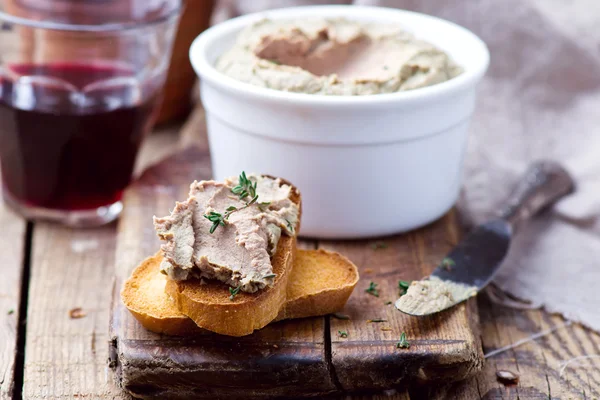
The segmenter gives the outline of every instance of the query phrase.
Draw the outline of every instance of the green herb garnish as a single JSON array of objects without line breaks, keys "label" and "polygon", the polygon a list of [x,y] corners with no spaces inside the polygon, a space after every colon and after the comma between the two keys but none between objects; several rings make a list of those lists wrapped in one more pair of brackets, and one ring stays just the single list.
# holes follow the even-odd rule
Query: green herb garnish
[{"label": "green herb garnish", "polygon": [[286,223],[287,221],[287,226],[291,233],[295,232],[294,231],[294,228],[289,220],[285,219]]},{"label": "green herb garnish", "polygon": [[331,314],[334,318],[342,320],[350,320],[350,317],[348,315],[340,313],[335,313]]},{"label": "green herb garnish", "polygon": [[[253,185],[246,175],[243,171],[239,177],[239,184],[231,189],[234,194],[238,195],[241,201],[251,195],[251,199],[245,203],[245,205],[239,208],[232,205],[226,208],[224,215],[215,211],[212,211],[208,214],[203,215],[204,217],[213,223],[209,231],[212,234],[220,226],[225,226],[231,214],[242,210],[256,203],[258,199],[258,195],[256,193],[257,181]],[[269,203],[260,203],[263,204],[271,204]]]},{"label": "green herb garnish", "polygon": [[391,305],[392,303],[392,301],[389,301],[384,304],[386,305]]},{"label": "green herb garnish", "polygon": [[373,282],[370,282],[369,287],[364,291],[376,297],[379,297],[379,293],[377,288],[375,287],[379,286],[375,283]]},{"label": "green herb garnish", "polygon": [[263,278],[266,279],[274,278],[278,275],[276,274],[272,273],[274,274],[269,274],[264,276]]},{"label": "green herb garnish", "polygon": [[265,211],[264,207],[270,206],[271,202],[262,202],[258,204],[259,209],[263,212]]},{"label": "green herb garnish", "polygon": [[241,289],[241,285],[236,288],[229,287],[230,297],[228,298],[232,301],[233,301],[235,297],[239,292]]},{"label": "green herb garnish", "polygon": [[9,309],[7,313],[9,315],[15,314],[13,313],[15,312],[14,309]]},{"label": "green herb garnish", "polygon": [[404,332],[402,332],[400,336],[400,338],[399,342],[396,343],[396,347],[399,348],[403,348],[408,349],[410,346],[410,344],[406,338],[406,333]]},{"label": "green herb garnish", "polygon": [[379,318],[375,318],[377,319],[373,319],[367,320],[367,323],[378,323],[387,322],[387,320]]},{"label": "green herb garnish", "polygon": [[209,231],[212,234],[217,229],[219,225],[224,226],[225,226],[225,219],[222,214],[217,212],[211,211],[208,215],[204,214],[203,216],[211,222],[213,223]]},{"label": "green herb garnish", "polygon": [[411,281],[405,281],[401,280],[398,282],[398,286],[400,291],[400,296],[405,295],[411,283]]},{"label": "green herb garnish", "polygon": [[268,61],[272,63],[277,65],[281,65],[282,63],[279,61],[275,59],[268,59]]},{"label": "green herb garnish", "polygon": [[373,242],[371,246],[373,250],[384,249],[388,248],[388,244],[382,241]]},{"label": "green herb garnish", "polygon": [[450,271],[452,270],[452,266],[453,267],[456,265],[453,259],[449,257],[447,257],[443,259],[441,265],[445,270]]},{"label": "green herb garnish", "polygon": [[239,177],[239,182],[236,186],[231,189],[231,192],[238,195],[240,201],[249,196],[253,198],[257,197],[256,193],[257,181],[253,184],[247,177],[243,170]]},{"label": "green herb garnish", "polygon": [[338,333],[339,337],[343,338],[347,338],[348,337],[348,333],[345,331],[338,330]]}]

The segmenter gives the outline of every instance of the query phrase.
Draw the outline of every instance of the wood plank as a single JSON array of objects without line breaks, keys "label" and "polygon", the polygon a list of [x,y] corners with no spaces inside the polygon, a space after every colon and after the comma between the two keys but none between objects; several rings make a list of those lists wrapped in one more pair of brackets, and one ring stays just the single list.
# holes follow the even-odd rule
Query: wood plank
[{"label": "wood plank", "polygon": [[[557,327],[556,331],[542,337],[496,355],[489,358],[482,372],[475,377],[455,385],[424,388],[419,392],[419,397],[431,399],[445,399],[450,398],[462,400],[477,398],[493,400],[498,399],[600,399],[600,335],[578,324],[565,326],[566,321],[562,317],[549,314],[542,310],[515,310],[492,303],[484,294],[479,300],[479,304],[484,350],[488,352],[505,347],[544,331]],[[497,370],[508,370],[519,375],[519,383],[515,386],[506,386],[496,381]]]},{"label": "wood plank", "polygon": [[209,155],[194,147],[175,155],[154,168],[147,170],[125,195],[125,211],[119,225],[117,260],[117,282],[115,286],[112,333],[115,338],[111,357],[121,386],[136,397],[174,398],[207,397],[246,398],[289,394],[328,393],[335,390],[328,368],[324,343],[325,333],[325,320],[321,318],[297,321],[285,321],[271,325],[249,336],[241,338],[230,338],[206,332],[193,338],[162,337],[143,329],[122,305],[118,293],[123,281],[141,260],[159,249],[159,242],[153,230],[151,215],[163,215],[176,201],[186,197],[190,182],[195,179],[207,179],[211,176]]},{"label": "wood plank", "polygon": [[[429,274],[459,238],[458,226],[455,213],[450,213],[432,225],[407,234],[364,242],[338,241],[320,241],[319,247],[337,251],[347,256],[360,268],[361,280],[345,308],[345,313],[350,316],[350,320],[330,319],[330,332],[332,343],[332,362],[341,387],[345,390],[355,390],[363,388],[387,388],[417,382],[427,382],[452,381],[464,379],[476,373],[482,366],[483,362],[475,302],[471,301],[441,313],[425,318],[408,316],[396,310],[391,303],[399,297],[398,281],[419,279]],[[402,332],[406,332],[410,345],[410,349],[397,349],[396,345]],[[365,292],[371,282],[377,283],[379,291],[379,298]],[[373,319],[385,319],[385,323],[368,323]],[[348,332],[348,338],[340,338],[339,331]]]},{"label": "wood plank", "polygon": [[[117,399],[121,394],[110,381],[106,361],[108,354],[108,334],[107,330],[114,259],[115,231],[114,225],[98,229],[76,230],[45,223],[37,223],[34,229],[27,320],[23,397],[28,399],[65,398],[103,396]],[[79,307],[86,314],[83,318],[73,319],[70,315],[71,310]]]},{"label": "wood plank", "polygon": [[[17,339],[18,323],[23,317],[20,313],[21,282],[24,263],[24,257],[26,222],[6,208],[5,204],[0,204],[0,226],[2,226],[2,236],[0,240],[0,264],[2,268],[2,279],[0,279],[0,314],[5,323],[0,324],[0,399],[7,399],[12,397],[14,386],[14,378],[15,362],[17,351]],[[0,184],[0,196],[2,190]]]}]

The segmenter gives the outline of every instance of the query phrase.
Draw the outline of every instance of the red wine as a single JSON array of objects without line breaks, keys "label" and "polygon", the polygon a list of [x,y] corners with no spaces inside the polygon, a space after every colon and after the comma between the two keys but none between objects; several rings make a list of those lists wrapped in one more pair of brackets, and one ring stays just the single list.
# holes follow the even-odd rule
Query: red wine
[{"label": "red wine", "polygon": [[45,65],[12,65],[0,79],[0,162],[4,189],[15,200],[27,206],[64,210],[84,210],[109,205],[119,200],[125,187],[129,184],[138,149],[145,133],[149,130],[158,101],[158,84],[137,82],[131,70],[110,65],[96,64],[49,64]]}]

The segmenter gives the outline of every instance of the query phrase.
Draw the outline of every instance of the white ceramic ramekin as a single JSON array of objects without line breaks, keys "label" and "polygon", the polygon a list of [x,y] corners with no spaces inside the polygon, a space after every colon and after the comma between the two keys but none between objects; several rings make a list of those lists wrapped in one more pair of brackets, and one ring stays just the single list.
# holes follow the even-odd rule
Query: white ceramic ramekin
[{"label": "white ceramic ramekin", "polygon": [[[194,42],[190,51],[191,62],[201,79],[201,98],[205,108],[214,177],[218,179],[238,174],[242,171],[264,173],[286,178],[300,189],[303,199],[302,236],[324,238],[352,238],[378,236],[411,230],[439,218],[453,206],[459,194],[464,151],[466,146],[468,126],[474,109],[477,85],[487,69],[489,54],[485,44],[471,32],[450,22],[421,14],[393,9],[355,6],[316,6],[282,9],[243,16],[217,25],[202,33]],[[398,24],[408,31],[446,51],[465,70],[462,75],[441,84],[404,92],[364,96],[326,96],[284,92],[246,84],[224,75],[213,67],[218,57],[233,45],[240,30],[260,18],[284,19],[311,17],[341,17],[358,21],[375,21]]]}]

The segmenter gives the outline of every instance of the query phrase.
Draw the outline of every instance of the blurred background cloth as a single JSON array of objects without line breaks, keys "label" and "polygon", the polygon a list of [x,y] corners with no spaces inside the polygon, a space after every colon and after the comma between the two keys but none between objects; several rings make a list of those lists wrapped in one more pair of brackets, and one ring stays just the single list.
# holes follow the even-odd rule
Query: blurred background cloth
[{"label": "blurred background cloth", "polygon": [[320,1],[300,0],[221,0],[213,16],[215,22],[241,14],[286,6],[333,3],[386,6],[421,12],[453,21],[473,31],[488,44],[491,54],[491,66],[481,86],[466,159],[464,189],[459,205],[461,215],[467,224],[482,222],[496,213],[519,177],[533,160],[547,158],[562,161],[578,182],[577,192],[559,203],[550,211],[520,232],[506,263],[496,280],[498,286],[517,297],[595,329],[600,330],[600,272],[600,31],[600,0],[479,0],[395,0]]}]

